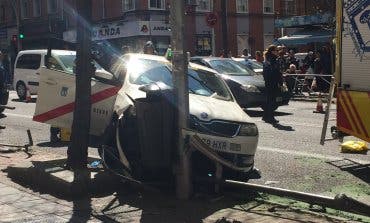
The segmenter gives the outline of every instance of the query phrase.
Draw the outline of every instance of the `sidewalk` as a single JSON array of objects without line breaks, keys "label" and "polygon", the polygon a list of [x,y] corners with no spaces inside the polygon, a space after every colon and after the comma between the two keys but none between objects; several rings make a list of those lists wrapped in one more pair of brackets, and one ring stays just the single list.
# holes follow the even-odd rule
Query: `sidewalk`
[{"label": "sidewalk", "polygon": [[[197,194],[189,201],[177,201],[173,194],[159,193],[144,191],[123,183],[119,190],[83,200],[77,200],[69,201],[61,197],[57,198],[47,194],[42,194],[38,188],[32,185],[25,187],[15,183],[6,177],[5,173],[1,171],[0,179],[0,222],[141,222],[145,223],[184,222],[223,223],[258,222],[350,222],[346,220],[339,220],[277,205],[273,205],[256,201],[246,193],[241,192],[240,196],[232,197],[226,195],[217,197],[207,196]],[[23,152],[0,154],[0,170],[10,167],[24,166],[24,161],[39,162],[49,162],[56,159],[66,158],[46,153],[40,148],[34,147],[32,156],[27,159],[27,155]],[[52,184],[50,189],[58,190]],[[49,179],[39,179],[45,182]]]},{"label": "sidewalk", "polygon": [[[27,193],[1,183],[0,184],[0,214],[1,218],[0,222],[78,222],[84,219],[77,217],[79,216],[83,216],[83,210],[78,211],[73,214],[73,205],[67,203],[63,204],[57,203],[29,193]],[[96,219],[89,217],[89,222],[101,222]]]}]

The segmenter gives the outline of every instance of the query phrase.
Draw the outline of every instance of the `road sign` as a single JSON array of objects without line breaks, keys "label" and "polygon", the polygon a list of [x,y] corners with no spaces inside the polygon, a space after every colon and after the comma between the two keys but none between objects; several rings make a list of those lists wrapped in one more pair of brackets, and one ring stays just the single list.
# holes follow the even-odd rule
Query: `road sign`
[{"label": "road sign", "polygon": [[211,13],[207,14],[206,18],[206,22],[209,27],[212,27],[216,25],[218,20],[218,17],[216,13]]}]

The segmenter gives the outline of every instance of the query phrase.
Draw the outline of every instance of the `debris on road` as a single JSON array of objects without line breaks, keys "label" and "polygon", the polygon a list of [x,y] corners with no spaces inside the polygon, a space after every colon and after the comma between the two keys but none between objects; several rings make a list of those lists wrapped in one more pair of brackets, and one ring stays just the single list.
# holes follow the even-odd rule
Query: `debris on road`
[{"label": "debris on road", "polygon": [[344,153],[367,153],[368,149],[365,142],[361,141],[354,141],[350,140],[352,141],[348,141],[341,144],[341,152]]}]

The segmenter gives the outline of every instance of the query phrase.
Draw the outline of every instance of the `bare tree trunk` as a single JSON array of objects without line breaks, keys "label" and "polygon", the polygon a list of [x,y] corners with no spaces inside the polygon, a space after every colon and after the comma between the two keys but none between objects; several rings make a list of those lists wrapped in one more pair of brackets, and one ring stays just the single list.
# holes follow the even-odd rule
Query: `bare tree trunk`
[{"label": "bare tree trunk", "polygon": [[68,163],[71,168],[75,170],[86,169],[88,151],[89,133],[90,126],[91,104],[90,98],[91,92],[91,77],[94,71],[91,58],[91,33],[90,29],[91,9],[91,0],[79,0],[75,2],[78,14],[77,21],[77,51],[76,60],[77,58],[76,67],[76,83],[75,106],[72,130],[71,143],[68,149]]}]

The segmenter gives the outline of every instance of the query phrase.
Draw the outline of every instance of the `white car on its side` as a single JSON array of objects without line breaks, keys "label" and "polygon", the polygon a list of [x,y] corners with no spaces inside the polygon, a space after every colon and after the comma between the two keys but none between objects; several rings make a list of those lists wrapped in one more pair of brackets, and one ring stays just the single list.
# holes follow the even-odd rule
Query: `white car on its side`
[{"label": "white car on its side", "polygon": [[[157,134],[164,129],[150,116],[157,112],[153,110],[142,110],[142,99],[151,100],[147,98],[150,89],[172,89],[173,85],[172,78],[171,63],[163,57],[143,54],[125,54],[115,65],[109,74],[96,73],[91,82],[92,92],[91,98],[92,104],[90,134],[104,138],[102,145],[101,155],[106,164],[112,168],[123,167],[134,175],[142,172],[144,168],[150,166],[154,156],[158,156],[158,160],[164,163],[171,154],[162,150],[168,144],[155,147],[155,145],[147,145],[150,140],[140,140],[138,136],[155,137],[165,137]],[[254,158],[259,136],[257,127],[249,116],[238,105],[225,82],[212,70],[196,64],[190,64],[188,71],[190,127],[187,131],[189,135],[197,135],[222,158],[238,168],[229,171],[241,176],[247,177],[254,165]],[[42,68],[38,98],[34,117],[34,121],[45,122],[63,128],[71,128],[72,124],[75,93],[75,75],[71,72],[65,72],[53,69]],[[206,166],[207,161],[199,154],[193,156],[196,167],[208,170]],[[139,127],[149,122],[156,123],[151,131]],[[172,120],[171,116],[158,112],[160,118]],[[158,149],[154,151],[139,149],[144,147]],[[169,126],[169,132],[174,133],[173,129]],[[137,118],[140,114],[144,114],[141,118]],[[201,169],[196,169],[200,173]]]}]

